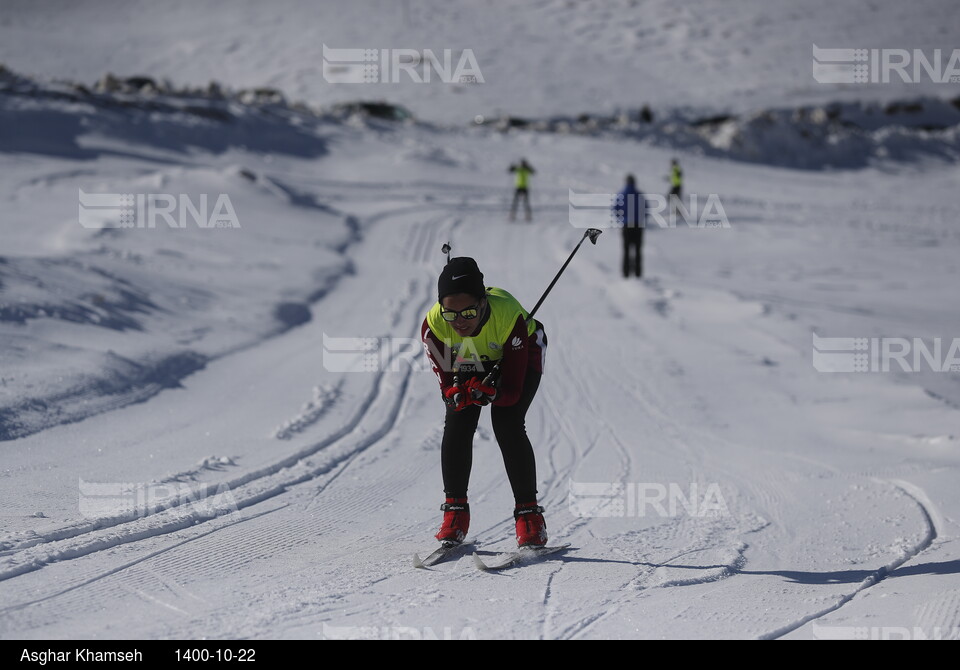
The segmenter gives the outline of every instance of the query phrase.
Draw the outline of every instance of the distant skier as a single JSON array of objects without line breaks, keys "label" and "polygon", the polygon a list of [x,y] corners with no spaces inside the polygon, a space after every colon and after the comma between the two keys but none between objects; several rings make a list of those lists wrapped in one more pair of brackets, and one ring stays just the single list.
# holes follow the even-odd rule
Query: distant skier
[{"label": "distant skier", "polygon": [[523,199],[526,219],[528,222],[532,220],[532,214],[529,199],[529,177],[535,173],[534,169],[525,159],[521,159],[520,163],[511,165],[508,171],[515,174],[515,189],[509,217],[510,222],[515,220],[519,200]]},{"label": "distant skier", "polygon": [[622,272],[625,279],[632,274],[638,277],[642,277],[642,253],[644,229],[646,225],[646,198],[637,188],[635,178],[632,174],[628,174],[625,179],[625,185],[617,195],[612,208],[618,222],[622,224],[623,252]]},{"label": "distant skier", "polygon": [[682,197],[683,173],[676,158],[671,160],[669,180],[671,187],[669,197],[671,212],[676,212],[678,202]]},{"label": "distant skier", "polygon": [[[456,257],[449,260],[438,279],[438,301],[428,313],[422,325],[421,336],[431,366],[438,378],[446,409],[441,449],[441,467],[445,497],[443,522],[435,538],[442,542],[461,543],[467,535],[470,518],[467,491],[472,466],[473,440],[483,406],[490,405],[493,430],[500,449],[515,501],[514,516],[518,546],[544,546],[548,540],[542,509],[538,504],[535,455],[525,429],[525,415],[537,391],[543,370],[546,339],[542,324],[534,319],[527,323],[528,314],[516,299],[503,289],[485,287],[483,276],[473,258]],[[487,385],[485,379],[497,360],[501,361],[499,378]]]}]

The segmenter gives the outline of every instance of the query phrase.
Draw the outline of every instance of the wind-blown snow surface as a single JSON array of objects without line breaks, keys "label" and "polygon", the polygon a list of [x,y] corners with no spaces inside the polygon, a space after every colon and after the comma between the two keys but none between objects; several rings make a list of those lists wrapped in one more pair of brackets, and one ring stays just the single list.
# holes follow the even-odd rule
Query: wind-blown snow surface
[{"label": "wind-blown snow surface", "polygon": [[[121,117],[56,101],[33,117],[40,132],[0,154],[3,405],[0,554],[0,638],[716,638],[957,637],[960,619],[957,372],[826,373],[814,368],[812,337],[937,338],[957,338],[958,207],[953,201],[958,168],[947,162],[877,163],[855,171],[815,172],[733,162],[609,138],[333,121],[237,107],[236,119],[280,138],[275,151],[245,145],[231,132],[188,115],[156,116],[183,144],[138,126],[136,109]],[[498,574],[479,573],[468,556],[427,570],[414,570],[410,557],[432,550],[442,497],[438,456],[443,412],[434,376],[424,367],[416,338],[442,264],[441,243],[477,259],[488,280],[532,306],[583,233],[568,223],[568,190],[610,192],[629,170],[647,192],[662,193],[670,157],[679,154],[690,192],[718,194],[730,227],[652,229],[647,236],[645,281],[622,279],[616,230],[584,245],[538,313],[549,335],[546,376],[527,419],[552,543],[572,543],[565,555]],[[77,223],[75,195],[88,193],[228,193],[241,227],[86,230]],[[475,440],[470,540],[481,557],[512,548],[513,502],[487,416]],[[510,184],[505,166],[521,154],[535,164],[533,224],[506,223]],[[586,485],[607,496],[607,508],[590,508],[582,495]],[[361,347],[330,338],[372,339],[376,370]],[[1,112],[23,119],[21,103],[5,102]],[[43,144],[59,130],[73,142]]]}]

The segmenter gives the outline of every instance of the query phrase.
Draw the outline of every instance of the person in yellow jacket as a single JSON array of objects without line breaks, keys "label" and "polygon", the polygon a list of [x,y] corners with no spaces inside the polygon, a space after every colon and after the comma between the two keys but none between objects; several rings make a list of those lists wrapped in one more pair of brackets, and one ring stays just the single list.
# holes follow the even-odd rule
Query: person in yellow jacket
[{"label": "person in yellow jacket", "polygon": [[[535,454],[525,429],[525,417],[539,386],[547,340],[542,324],[530,315],[511,294],[500,288],[485,286],[483,276],[473,258],[459,257],[448,261],[438,280],[438,301],[428,313],[421,327],[421,337],[426,354],[439,383],[446,410],[441,449],[441,467],[445,499],[442,509],[444,517],[436,539],[446,544],[458,544],[464,541],[469,528],[470,515],[467,492],[472,465],[473,439],[483,406],[490,405],[493,430],[500,449],[515,501],[514,516],[518,546],[544,546],[548,540],[542,509],[538,504]],[[499,378],[489,380],[491,370],[499,363]]]},{"label": "person in yellow jacket", "polygon": [[522,199],[524,205],[526,221],[532,221],[532,213],[529,201],[529,179],[535,172],[531,165],[525,159],[521,159],[520,163],[511,165],[508,171],[515,174],[515,189],[509,217],[509,221],[514,221],[516,216],[516,211],[520,200]]},{"label": "person in yellow jacket", "polygon": [[678,203],[682,196],[683,174],[676,158],[671,160],[669,180],[670,184],[670,190],[669,199],[671,211],[675,213],[677,209]]},{"label": "person in yellow jacket", "polygon": [[669,181],[671,186],[670,195],[679,198],[681,197],[682,184],[683,180],[683,174],[678,162],[674,157],[671,162]]}]

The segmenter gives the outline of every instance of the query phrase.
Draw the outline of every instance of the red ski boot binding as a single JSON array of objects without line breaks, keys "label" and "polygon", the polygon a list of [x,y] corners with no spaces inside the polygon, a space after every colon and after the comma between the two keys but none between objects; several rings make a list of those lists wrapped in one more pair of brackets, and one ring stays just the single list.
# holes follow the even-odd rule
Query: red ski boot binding
[{"label": "red ski boot binding", "polygon": [[519,547],[541,547],[546,545],[548,538],[543,513],[544,509],[535,503],[530,503],[517,506],[514,513],[516,524],[517,543]]},{"label": "red ski boot binding", "polygon": [[469,505],[466,498],[446,498],[446,502],[440,507],[444,514],[441,527],[435,538],[445,545],[455,545],[463,542],[468,532],[470,519]]}]

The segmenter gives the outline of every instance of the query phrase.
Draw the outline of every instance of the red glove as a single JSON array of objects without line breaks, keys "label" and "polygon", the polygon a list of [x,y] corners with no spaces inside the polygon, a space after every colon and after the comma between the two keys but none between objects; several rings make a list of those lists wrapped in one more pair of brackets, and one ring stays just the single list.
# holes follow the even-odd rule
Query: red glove
[{"label": "red glove", "polygon": [[459,385],[455,385],[448,388],[444,393],[444,402],[455,411],[460,411],[471,404],[470,394],[463,389]]},{"label": "red glove", "polygon": [[445,404],[459,412],[471,405],[485,406],[495,399],[497,392],[495,387],[483,384],[482,380],[478,378],[470,378],[461,384],[449,387],[444,393]]},{"label": "red glove", "polygon": [[474,377],[469,379],[464,385],[466,391],[470,397],[472,403],[483,406],[488,404],[496,398],[497,392],[496,388],[491,385],[484,384],[482,379]]}]

